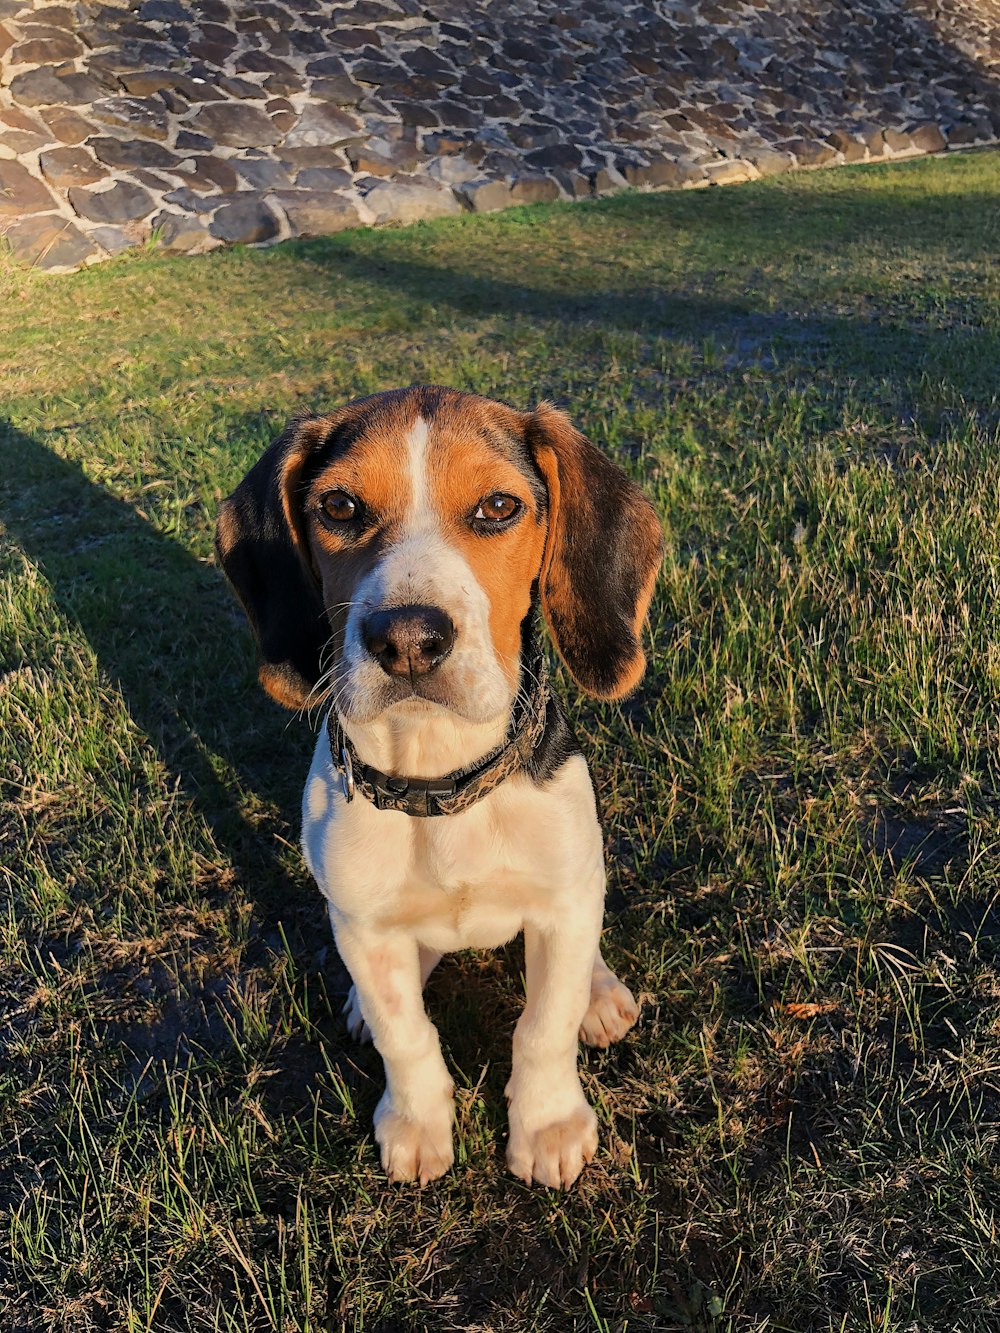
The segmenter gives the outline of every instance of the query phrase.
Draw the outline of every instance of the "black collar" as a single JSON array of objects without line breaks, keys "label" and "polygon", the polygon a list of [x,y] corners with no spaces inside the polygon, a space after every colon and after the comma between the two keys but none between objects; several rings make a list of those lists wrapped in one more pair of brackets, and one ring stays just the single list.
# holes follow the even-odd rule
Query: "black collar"
[{"label": "black collar", "polygon": [[531,694],[518,691],[506,737],[502,743],[474,764],[436,779],[422,779],[386,774],[362,762],[340,723],[334,708],[330,712],[327,725],[332,761],[340,776],[345,799],[350,802],[358,791],[380,810],[393,810],[417,817],[425,817],[457,813],[476,803],[529,763],[545,735],[550,697],[547,667],[543,651],[537,650],[531,654],[530,669],[521,668],[531,688]]}]

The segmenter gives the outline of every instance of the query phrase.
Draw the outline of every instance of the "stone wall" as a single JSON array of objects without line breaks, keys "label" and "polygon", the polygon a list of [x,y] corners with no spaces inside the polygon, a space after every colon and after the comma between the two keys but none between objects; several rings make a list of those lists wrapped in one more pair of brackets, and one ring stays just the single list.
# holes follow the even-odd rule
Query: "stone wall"
[{"label": "stone wall", "polygon": [[18,258],[56,271],[94,262],[154,236],[170,250],[199,252],[224,243],[266,243],[372,223],[399,222],[534,201],[599,195],[629,186],[652,189],[720,184],[788,170],[933,152],[1000,139],[1000,0],[618,0],[113,0],[0,0],[0,227]]}]

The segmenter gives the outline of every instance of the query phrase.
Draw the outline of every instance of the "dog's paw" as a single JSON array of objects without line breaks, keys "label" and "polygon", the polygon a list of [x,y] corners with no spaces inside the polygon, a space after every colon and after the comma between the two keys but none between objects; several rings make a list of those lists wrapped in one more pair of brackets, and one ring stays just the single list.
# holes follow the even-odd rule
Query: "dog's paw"
[{"label": "dog's paw", "polygon": [[372,1034],[361,1013],[356,987],[352,984],[342,1011],[345,1016],[348,1032],[353,1039],[361,1044],[370,1044],[372,1040]]},{"label": "dog's paw", "polygon": [[628,988],[611,973],[604,975],[592,985],[589,1007],[582,1022],[579,1032],[580,1039],[589,1046],[604,1048],[619,1040],[632,1028],[639,1016],[639,1007]]},{"label": "dog's paw", "polygon": [[508,1169],[527,1184],[534,1182],[553,1188],[569,1189],[585,1167],[596,1155],[598,1141],[597,1118],[592,1108],[584,1101],[564,1118],[530,1129],[512,1107],[510,1136],[507,1153]]},{"label": "dog's paw", "polygon": [[419,1121],[397,1112],[384,1096],[375,1116],[375,1137],[380,1147],[382,1168],[392,1183],[416,1181],[423,1185],[442,1176],[451,1168],[454,1158],[452,1131],[453,1109],[450,1099],[439,1111]]}]

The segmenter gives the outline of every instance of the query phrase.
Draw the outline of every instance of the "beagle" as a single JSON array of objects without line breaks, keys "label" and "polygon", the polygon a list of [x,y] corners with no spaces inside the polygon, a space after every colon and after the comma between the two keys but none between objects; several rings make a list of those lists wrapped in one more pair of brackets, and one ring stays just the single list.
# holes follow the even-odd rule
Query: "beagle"
[{"label": "beagle", "polygon": [[539,608],[570,673],[585,693],[616,700],[636,687],[646,664],[639,638],[662,554],[661,524],[643,494],[549,403],[525,413],[487,399],[445,388],[419,386],[370,395],[326,416],[302,416],[271,446],[219,510],[217,555],[257,634],[262,686],[288,709],[330,704],[304,791],[302,847],[328,907],[338,950],[354,981],[345,1009],[353,1035],[372,1039],[384,1062],[386,1085],[373,1119],[383,1167],[391,1180],[429,1182],[452,1166],[453,1085],[421,996],[426,979],[445,951],[497,947],[524,931],[527,1002],[514,1031],[507,1156],[509,1170],[526,1182],[568,1188],[597,1150],[597,1117],[583,1095],[577,1069],[577,1038],[600,1048],[624,1036],[638,1016],[637,1003],[602,960],[600,946],[605,880],[602,838],[589,771],[548,681],[537,621]]}]

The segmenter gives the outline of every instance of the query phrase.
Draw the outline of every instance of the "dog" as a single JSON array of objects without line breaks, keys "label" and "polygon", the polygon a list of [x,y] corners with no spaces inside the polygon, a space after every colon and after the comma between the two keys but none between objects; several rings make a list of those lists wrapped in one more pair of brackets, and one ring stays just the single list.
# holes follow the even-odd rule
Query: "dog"
[{"label": "dog", "polygon": [[639,1016],[633,995],[605,964],[600,949],[605,883],[603,842],[589,770],[548,680],[538,621],[540,611],[569,674],[589,696],[612,701],[635,689],[646,667],[640,638],[662,555],[661,523],[641,491],[550,403],[527,412],[449,388],[417,386],[367,396],[327,415],[298,417],[219,508],[216,545],[220,562],[256,633],[263,689],[289,710],[330,703],[303,795],[302,850],[327,903],[337,948],[354,982],[345,1009],[353,1035],[371,1037],[384,1062],[386,1085],[373,1120],[383,1168],[391,1180],[430,1182],[453,1165],[453,1086],[421,990],[443,953],[468,948],[494,948],[524,933],[526,1002],[513,1036],[507,1164],[522,1181],[567,1189],[597,1152],[597,1119],[577,1075],[578,1039],[601,1048],[625,1035]]}]

